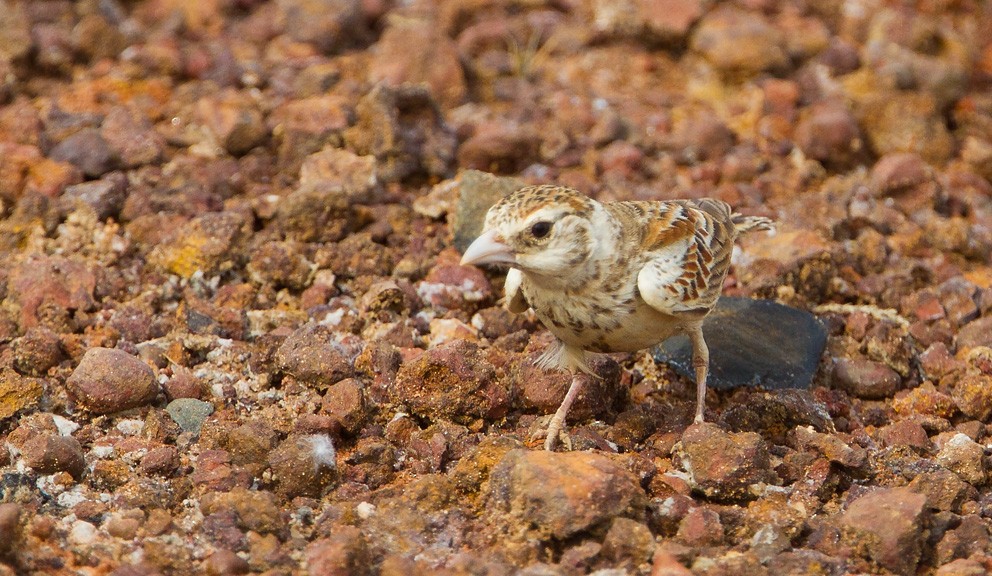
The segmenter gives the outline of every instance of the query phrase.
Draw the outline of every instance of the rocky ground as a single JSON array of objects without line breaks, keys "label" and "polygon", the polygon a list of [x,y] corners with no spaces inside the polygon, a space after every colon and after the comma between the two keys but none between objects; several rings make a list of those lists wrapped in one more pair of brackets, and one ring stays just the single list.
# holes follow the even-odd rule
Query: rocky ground
[{"label": "rocky ground", "polygon": [[[992,266],[992,7],[981,1],[569,0],[0,0],[0,433],[7,448],[0,455],[0,574],[350,574],[707,575],[883,573],[970,576],[991,571]],[[692,426],[693,384],[645,353],[602,358],[595,367],[601,378],[572,410],[573,453],[546,453],[529,437],[558,404],[568,379],[529,365],[550,339],[531,316],[514,317],[500,306],[501,274],[457,265],[488,202],[522,182],[566,183],[603,200],[713,196],[781,223],[778,234],[745,239],[724,292],[772,299],[817,313],[829,332],[812,390],[710,392],[706,424]]]}]

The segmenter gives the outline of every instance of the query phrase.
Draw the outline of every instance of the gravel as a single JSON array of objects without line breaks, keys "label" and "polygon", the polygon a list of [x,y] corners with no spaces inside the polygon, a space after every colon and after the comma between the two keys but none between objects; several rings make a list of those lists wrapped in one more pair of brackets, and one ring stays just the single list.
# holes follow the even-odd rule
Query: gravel
[{"label": "gravel", "polygon": [[[877,4],[644,0],[552,2],[313,0],[0,2],[0,436],[0,574],[469,574],[985,574],[992,566],[989,431],[992,388],[992,14],[969,3]],[[545,454],[534,434],[560,402],[569,378],[530,365],[550,341],[536,319],[501,307],[503,272],[459,266],[460,251],[476,236],[489,205],[521,184],[564,183],[603,200],[717,197],[744,214],[773,217],[780,229],[742,239],[724,289],[736,311],[710,356],[737,368],[707,393],[707,424],[691,425],[695,386],[677,354],[648,351],[602,357],[567,422],[575,452]]]}]

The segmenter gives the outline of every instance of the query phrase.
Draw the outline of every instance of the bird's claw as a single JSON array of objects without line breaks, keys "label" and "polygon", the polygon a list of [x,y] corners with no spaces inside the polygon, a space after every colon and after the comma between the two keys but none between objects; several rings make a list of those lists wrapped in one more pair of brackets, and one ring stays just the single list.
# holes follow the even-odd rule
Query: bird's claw
[{"label": "bird's claw", "polygon": [[567,451],[573,451],[573,445],[570,437],[566,430],[562,427],[555,436],[549,436],[545,437],[544,448],[547,451],[554,451],[555,447],[556,441],[560,441],[563,448]]},{"label": "bird's claw", "polygon": [[556,444],[559,440],[566,451],[572,451],[573,445],[570,436],[564,426],[558,425],[554,434],[549,434],[554,426],[553,416],[547,416],[539,419],[535,424],[540,427],[532,433],[529,438],[529,442],[534,443],[544,439],[544,449],[547,451],[554,451]]}]

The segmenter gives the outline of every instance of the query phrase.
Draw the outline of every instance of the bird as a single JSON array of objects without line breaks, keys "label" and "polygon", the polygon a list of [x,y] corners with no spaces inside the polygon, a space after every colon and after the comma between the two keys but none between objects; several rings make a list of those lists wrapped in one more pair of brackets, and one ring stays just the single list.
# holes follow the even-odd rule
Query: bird
[{"label": "bird", "polygon": [[547,184],[522,187],[499,200],[486,213],[482,232],[465,250],[460,264],[508,266],[504,287],[504,301],[511,312],[519,314],[531,310],[556,339],[534,363],[542,369],[565,370],[573,375],[568,391],[546,428],[544,448],[552,451],[562,430],[569,410],[582,388],[583,377],[595,377],[588,363],[589,353],[636,352],[660,343],[677,334],[687,334],[692,345],[696,385],[695,423],[703,422],[709,353],[702,331],[703,320],[717,303],[730,266],[734,242],[740,234],[757,230],[772,230],[775,224],[768,218],[738,214],[725,202],[714,199],[624,201],[600,202],[566,186]]}]

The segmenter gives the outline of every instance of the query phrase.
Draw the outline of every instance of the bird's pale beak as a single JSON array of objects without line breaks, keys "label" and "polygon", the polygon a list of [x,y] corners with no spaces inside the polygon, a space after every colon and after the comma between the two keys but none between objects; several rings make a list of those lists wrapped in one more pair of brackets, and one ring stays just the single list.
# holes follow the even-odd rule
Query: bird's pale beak
[{"label": "bird's pale beak", "polygon": [[509,246],[504,243],[495,230],[485,232],[472,242],[465,251],[461,260],[461,265],[474,265],[498,263],[516,264],[516,258]]}]

